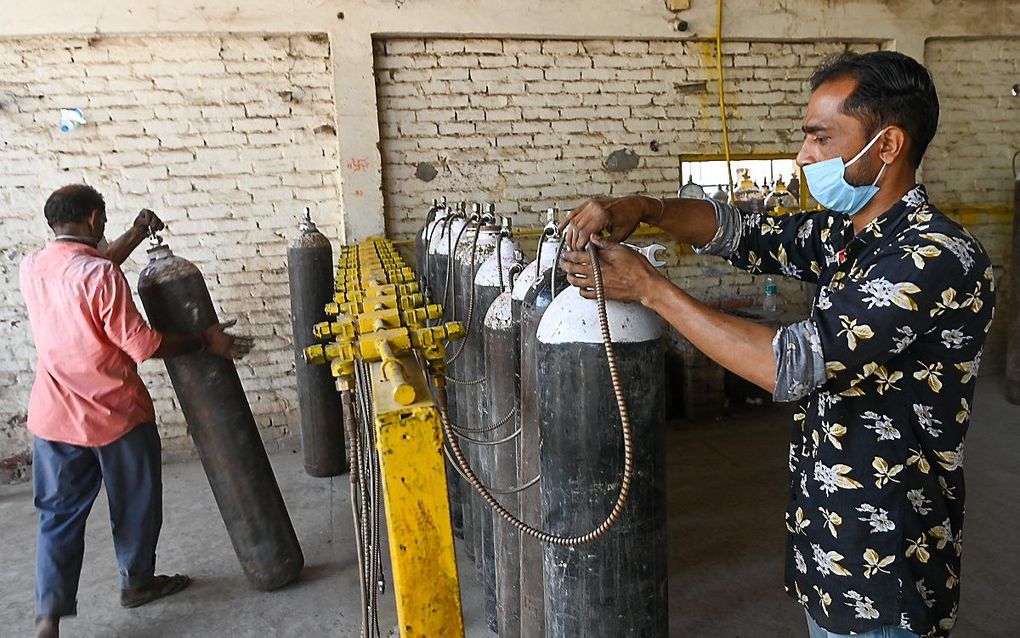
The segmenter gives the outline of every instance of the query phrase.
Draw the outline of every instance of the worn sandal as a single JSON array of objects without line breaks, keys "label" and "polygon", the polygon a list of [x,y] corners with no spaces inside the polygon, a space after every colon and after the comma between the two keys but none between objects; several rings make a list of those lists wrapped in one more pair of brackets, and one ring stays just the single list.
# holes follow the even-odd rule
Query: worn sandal
[{"label": "worn sandal", "polygon": [[172,576],[156,575],[149,584],[141,588],[121,590],[120,603],[123,608],[135,608],[156,600],[179,592],[187,587],[191,582],[189,576],[177,574]]}]

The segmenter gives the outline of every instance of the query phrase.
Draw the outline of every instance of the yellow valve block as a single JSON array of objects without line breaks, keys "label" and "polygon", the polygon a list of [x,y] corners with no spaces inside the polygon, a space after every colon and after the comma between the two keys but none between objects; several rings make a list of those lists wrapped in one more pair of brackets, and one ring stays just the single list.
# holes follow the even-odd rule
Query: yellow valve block
[{"label": "yellow valve block", "polygon": [[354,246],[344,246],[338,259],[333,300],[323,308],[330,319],[311,326],[314,336],[322,342],[305,348],[304,357],[309,364],[328,364],[340,391],[353,391],[357,361],[368,362],[369,379],[357,378],[357,383],[369,383],[381,472],[397,611],[401,638],[463,638],[464,632],[445,474],[441,421],[419,362],[421,358],[435,372],[444,370],[446,343],[465,337],[465,326],[458,322],[427,326],[444,314],[441,305],[426,304],[415,277],[388,239],[373,238]]}]

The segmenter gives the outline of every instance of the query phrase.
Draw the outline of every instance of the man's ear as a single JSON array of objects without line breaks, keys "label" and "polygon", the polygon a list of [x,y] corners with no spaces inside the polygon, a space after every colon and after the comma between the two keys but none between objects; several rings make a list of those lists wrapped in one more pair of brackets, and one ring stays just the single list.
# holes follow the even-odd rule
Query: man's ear
[{"label": "man's ear", "polygon": [[894,125],[888,127],[879,141],[880,151],[879,156],[883,163],[891,165],[897,161],[900,157],[907,158],[907,151],[908,139],[904,131],[899,127]]}]

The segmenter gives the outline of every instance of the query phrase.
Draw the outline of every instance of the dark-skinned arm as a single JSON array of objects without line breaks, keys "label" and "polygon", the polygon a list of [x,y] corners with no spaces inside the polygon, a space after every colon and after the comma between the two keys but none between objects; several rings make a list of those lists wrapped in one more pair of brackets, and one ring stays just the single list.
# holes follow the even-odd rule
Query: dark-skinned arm
[{"label": "dark-skinned arm", "polygon": [[[777,364],[772,345],[777,330],[766,326],[713,309],[698,301],[679,288],[660,273],[640,254],[626,247],[593,236],[603,277],[603,289],[607,299],[639,303],[663,317],[697,348],[726,369],[772,393],[776,386]],[[583,297],[595,300],[593,273],[588,252],[571,251],[564,253],[561,263],[571,284],[579,287]]]},{"label": "dark-skinned arm", "polygon": [[587,200],[572,211],[560,224],[568,248],[572,250],[583,250],[590,236],[607,231],[610,240],[620,242],[630,236],[641,222],[657,227],[672,236],[675,241],[702,247],[712,240],[718,229],[715,210],[711,203],[699,199],[677,198],[660,199],[637,195],[618,198],[600,198]]},{"label": "dark-skinned arm", "polygon": [[254,340],[248,337],[237,336],[226,333],[225,329],[234,325],[236,321],[233,320],[212,326],[203,333],[190,335],[169,333],[161,333],[161,342],[153,356],[159,358],[165,358],[205,351],[227,359],[240,359],[248,353],[253,346]]},{"label": "dark-skinned arm", "polygon": [[127,258],[149,234],[150,230],[157,232],[165,228],[164,224],[154,212],[144,208],[137,216],[131,228],[117,238],[107,244],[102,250],[106,257],[118,265],[122,264]]}]

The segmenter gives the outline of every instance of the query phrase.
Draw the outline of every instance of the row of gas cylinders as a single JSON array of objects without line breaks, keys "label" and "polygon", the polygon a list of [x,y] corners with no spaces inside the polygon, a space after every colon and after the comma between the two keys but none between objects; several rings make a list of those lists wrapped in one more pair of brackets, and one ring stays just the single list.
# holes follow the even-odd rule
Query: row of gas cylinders
[{"label": "row of gas cylinders", "polygon": [[[552,210],[532,260],[525,259],[506,219],[498,220],[490,208],[456,206],[435,202],[416,241],[416,258],[423,291],[445,309],[444,321],[462,321],[468,328],[468,338],[448,350],[448,412],[461,448],[478,478],[514,516],[531,526],[562,537],[584,534],[602,523],[617,500],[625,462],[620,416],[613,389],[595,301],[584,299],[556,265],[560,243]],[[486,623],[502,637],[668,636],[666,506],[663,449],[664,392],[661,323],[656,315],[637,305],[608,302],[605,307],[633,433],[633,475],[628,499],[618,522],[597,540],[574,546],[538,542],[496,515],[454,466],[447,471],[454,531],[472,562],[484,593]],[[462,587],[470,581],[462,574]]]}]

